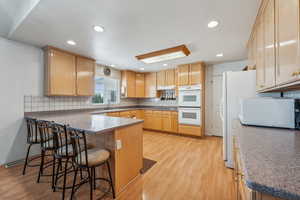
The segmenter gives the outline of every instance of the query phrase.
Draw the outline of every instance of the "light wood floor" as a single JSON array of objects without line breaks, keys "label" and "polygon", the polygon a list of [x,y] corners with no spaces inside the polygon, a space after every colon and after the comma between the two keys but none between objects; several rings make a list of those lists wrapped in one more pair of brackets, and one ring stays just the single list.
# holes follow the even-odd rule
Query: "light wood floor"
[{"label": "light wood floor", "polygon": [[[222,139],[214,137],[207,137],[204,139],[196,139],[145,131],[144,134],[144,157],[158,162],[145,174],[136,180],[127,190],[122,193],[118,199],[123,200],[234,200],[234,183],[232,177],[232,170],[226,168],[222,159]],[[37,169],[29,168],[25,176],[21,176],[22,166],[17,166],[7,169],[0,168],[0,199],[8,199],[12,200],[17,199],[27,200],[32,199],[60,199],[60,192],[53,193],[49,187],[48,178],[43,178],[44,183],[36,184]],[[77,199],[89,199],[89,193],[88,186],[80,189],[76,195]],[[100,196],[101,192],[96,192],[95,199]],[[104,200],[108,200],[112,198],[108,196]],[[66,196],[69,197],[69,192]]]}]

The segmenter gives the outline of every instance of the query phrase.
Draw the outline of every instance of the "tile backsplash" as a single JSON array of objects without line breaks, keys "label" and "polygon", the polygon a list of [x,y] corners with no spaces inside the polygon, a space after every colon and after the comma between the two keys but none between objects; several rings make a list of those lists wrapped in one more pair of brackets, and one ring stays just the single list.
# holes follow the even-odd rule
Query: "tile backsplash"
[{"label": "tile backsplash", "polygon": [[158,98],[151,98],[149,99],[140,99],[138,100],[138,104],[142,106],[178,106],[177,100],[161,100]]},{"label": "tile backsplash", "polygon": [[[24,111],[27,112],[48,111],[68,110],[81,109],[100,108],[107,107],[107,105],[103,104],[99,105],[93,104],[91,102],[91,97],[55,97],[37,96],[33,96],[29,95],[31,96],[24,96]],[[135,99],[121,99],[120,103],[118,104],[111,104],[110,107],[131,106],[138,105],[138,101]]]}]

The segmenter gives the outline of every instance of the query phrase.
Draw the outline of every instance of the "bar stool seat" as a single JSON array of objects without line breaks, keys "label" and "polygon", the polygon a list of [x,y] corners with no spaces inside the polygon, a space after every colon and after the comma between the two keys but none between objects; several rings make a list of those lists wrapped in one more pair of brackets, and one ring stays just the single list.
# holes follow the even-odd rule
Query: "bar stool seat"
[{"label": "bar stool seat", "polygon": [[[104,149],[94,148],[96,149],[88,149],[87,152],[87,160],[85,156],[85,151],[81,152],[81,155],[77,155],[76,159],[75,157],[75,162],[79,165],[81,166],[94,167],[101,164],[102,163],[106,162],[109,159],[110,155],[109,151],[108,151]],[[87,161],[89,163],[86,163],[86,159]],[[81,156],[81,160],[80,158]]]},{"label": "bar stool seat", "polygon": [[[66,157],[67,155],[70,156],[72,155],[69,155],[74,153],[75,154],[74,150],[73,149],[73,145],[71,144],[67,144],[69,145],[65,145],[59,148],[58,149],[56,155],[58,157]],[[88,149],[92,149],[96,147],[92,144],[88,143],[87,146]]]}]

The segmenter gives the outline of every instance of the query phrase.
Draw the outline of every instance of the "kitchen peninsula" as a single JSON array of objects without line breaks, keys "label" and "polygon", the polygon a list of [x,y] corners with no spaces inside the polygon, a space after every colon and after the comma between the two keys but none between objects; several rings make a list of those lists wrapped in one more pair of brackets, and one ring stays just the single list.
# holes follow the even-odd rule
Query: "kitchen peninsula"
[{"label": "kitchen peninsula", "polygon": [[113,180],[117,197],[135,178],[136,178],[140,175],[140,171],[143,166],[143,132],[142,128],[143,124],[143,120],[115,117],[111,117],[99,114],[94,114],[89,111],[67,111],[61,112],[46,112],[26,113],[24,117],[30,118],[34,118],[38,120],[42,120],[49,121],[61,124],[65,124],[78,129],[85,130],[88,135],[88,140],[97,147],[108,149],[111,153],[111,157]]}]

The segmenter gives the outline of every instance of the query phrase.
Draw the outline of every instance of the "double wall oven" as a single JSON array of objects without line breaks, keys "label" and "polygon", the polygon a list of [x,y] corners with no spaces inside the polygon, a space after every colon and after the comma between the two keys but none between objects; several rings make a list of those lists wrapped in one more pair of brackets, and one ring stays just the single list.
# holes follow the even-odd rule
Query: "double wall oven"
[{"label": "double wall oven", "polygon": [[202,99],[201,90],[201,85],[195,85],[193,86],[183,86],[179,87],[179,103],[178,101],[179,107],[179,115],[178,113],[179,120],[179,124],[192,125],[200,126],[201,124],[201,97]]}]

